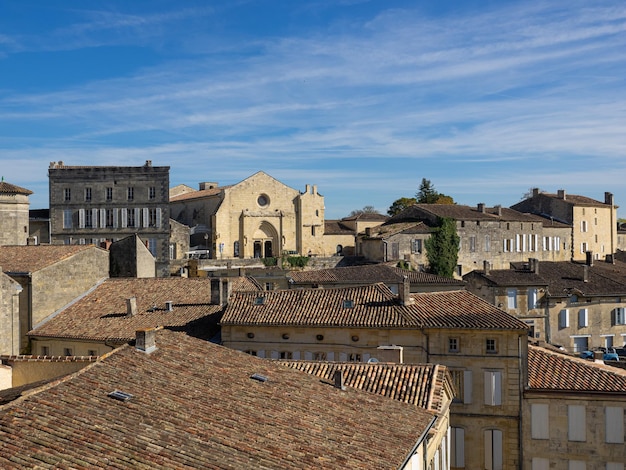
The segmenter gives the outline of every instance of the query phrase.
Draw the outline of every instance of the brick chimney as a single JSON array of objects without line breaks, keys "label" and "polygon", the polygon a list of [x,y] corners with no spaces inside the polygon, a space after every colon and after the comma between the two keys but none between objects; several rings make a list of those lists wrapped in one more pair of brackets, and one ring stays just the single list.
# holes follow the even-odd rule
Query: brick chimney
[{"label": "brick chimney", "polygon": [[477,207],[477,211],[481,213],[485,213],[485,204],[483,203],[478,203]]},{"label": "brick chimney", "polygon": [[414,301],[411,295],[410,288],[410,282],[407,275],[403,276],[403,281],[401,285],[399,285],[399,295],[400,301],[402,305],[413,305]]},{"label": "brick chimney", "polygon": [[614,205],[614,199],[613,194],[609,192],[605,192],[605,204],[610,205]]},{"label": "brick chimney", "polygon": [[342,390],[346,390],[346,387],[344,383],[344,375],[342,370],[335,370],[334,375],[334,384],[335,388]]},{"label": "brick chimney", "polygon": [[136,315],[137,313],[137,301],[136,297],[133,297],[126,299],[127,312],[126,315],[128,317],[132,317]]},{"label": "brick chimney", "polygon": [[148,354],[156,350],[156,328],[147,328],[145,329],[136,330],[136,337],[135,346],[137,351],[143,352]]},{"label": "brick chimney", "polygon": [[540,189],[538,188],[533,188],[532,191],[532,197],[535,197],[539,195],[540,193]]},{"label": "brick chimney", "polygon": [[484,260],[483,263],[484,275],[487,276],[490,274],[490,263],[488,260]]},{"label": "brick chimney", "polygon": [[559,189],[557,192],[557,196],[559,199],[566,200],[566,191],[563,189]]},{"label": "brick chimney", "polygon": [[587,251],[585,252],[586,258],[586,262],[584,263],[588,266],[593,266],[593,252],[591,251]]}]

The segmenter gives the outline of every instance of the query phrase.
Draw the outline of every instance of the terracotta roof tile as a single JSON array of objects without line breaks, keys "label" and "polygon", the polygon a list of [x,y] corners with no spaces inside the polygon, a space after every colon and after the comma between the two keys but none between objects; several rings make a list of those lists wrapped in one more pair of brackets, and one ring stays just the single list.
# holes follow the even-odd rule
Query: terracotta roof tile
[{"label": "terracotta roof tile", "polygon": [[[261,295],[257,293],[234,293],[221,321],[222,325],[293,326],[391,328],[458,328],[527,330],[527,325],[519,320],[467,291],[462,290],[411,294],[415,302],[411,305],[401,305],[396,297],[383,283],[366,286],[325,289],[297,289],[266,292]],[[352,300],[352,307],[345,308],[344,300]]]},{"label": "terracotta roof tile", "polygon": [[202,190],[198,190],[191,192],[187,192],[170,198],[170,202],[176,202],[209,197],[215,196],[221,194],[223,190],[232,187],[230,185]]},{"label": "terracotta roof tile", "polygon": [[616,392],[622,394],[626,391],[626,370],[609,366],[547,350],[530,344],[528,350],[528,386],[532,390],[576,391],[583,392]]},{"label": "terracotta roof tile", "polygon": [[355,231],[338,220],[325,220],[324,225],[324,235],[354,235]]},{"label": "terracotta roof tile", "polygon": [[[350,469],[395,469],[401,466],[428,425],[433,414],[416,407],[377,395],[350,388],[342,391],[311,376],[278,364],[190,337],[180,332],[158,331],[156,339],[157,349],[149,355],[125,346],[67,378],[0,407],[0,468],[132,468],[136,469],[207,468],[301,469],[306,468]],[[115,400],[108,396],[114,389],[133,395],[128,401]],[[267,378],[265,382],[250,379],[254,373]]]},{"label": "terracotta roof tile", "polygon": [[290,367],[333,382],[335,372],[339,370],[343,371],[345,385],[381,395],[432,411],[441,412],[445,403],[445,391],[443,385],[448,373],[446,366],[427,364],[366,363],[348,363],[313,361],[279,361]]},{"label": "terracotta roof tile", "polygon": [[0,181],[0,194],[15,194],[30,195],[34,193],[30,190],[8,183],[4,181]]},{"label": "terracotta roof tile", "polygon": [[101,249],[91,245],[47,245],[15,246],[0,246],[0,267],[3,272],[35,272],[52,265],[61,260],[69,258],[79,252],[91,249]]},{"label": "terracotta roof tile", "polygon": [[[210,278],[147,278],[143,279],[129,278],[107,279],[94,290],[66,308],[49,320],[29,332],[30,336],[97,340],[102,341],[127,342],[134,338],[136,329],[161,326],[184,326],[220,311],[222,306],[211,304]],[[126,300],[136,296],[137,312],[132,318],[127,316]],[[174,309],[168,312],[165,304],[171,300]]]},{"label": "terracotta roof tile", "polygon": [[486,208],[484,212],[479,211],[476,206],[471,206],[452,204],[416,204],[407,208],[387,221],[386,225],[399,222],[416,221],[424,219],[424,214],[429,214],[436,217],[449,218],[456,220],[505,221],[536,221],[537,217],[511,209],[502,207]]}]

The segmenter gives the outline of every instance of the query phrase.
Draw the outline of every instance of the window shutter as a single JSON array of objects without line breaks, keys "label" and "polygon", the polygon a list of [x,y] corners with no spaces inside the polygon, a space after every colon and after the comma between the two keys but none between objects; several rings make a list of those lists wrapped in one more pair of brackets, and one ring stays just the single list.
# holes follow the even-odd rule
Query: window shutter
[{"label": "window shutter", "polygon": [[624,443],[624,409],[621,407],[607,407],[605,408],[606,436],[605,442],[609,443]]},{"label": "window shutter", "polygon": [[579,316],[578,320],[579,326],[580,328],[589,326],[588,325],[588,310],[589,309],[585,308],[579,310]]},{"label": "window shutter", "polygon": [[549,470],[549,459],[545,458],[541,458],[533,457],[532,460],[532,469],[530,470]]},{"label": "window shutter", "polygon": [[334,361],[334,352],[328,352],[327,355],[327,360],[330,361]]},{"label": "window shutter", "polygon": [[113,220],[113,228],[118,228],[119,226],[119,213],[118,209],[114,208],[113,210],[112,208]]},{"label": "window shutter", "polygon": [[501,405],[501,372],[497,371],[485,371],[484,376],[485,405],[497,406]]},{"label": "window shutter", "polygon": [[565,328],[569,327],[569,314],[568,309],[562,309],[559,313],[559,327],[561,328]]},{"label": "window shutter", "polygon": [[304,353],[304,359],[310,361],[311,361],[313,357],[312,352],[306,351]]},{"label": "window shutter", "polygon": [[300,352],[298,351],[294,351],[292,355],[292,358],[295,360],[299,360],[300,358]]},{"label": "window shutter", "polygon": [[579,405],[568,405],[568,440],[573,441],[582,442],[586,441],[586,410],[585,406]]},{"label": "window shutter", "polygon": [[340,352],[339,358],[340,362],[346,362],[347,360],[347,353],[343,352],[341,354]]},{"label": "window shutter", "polygon": [[134,223],[134,227],[141,227],[140,219],[141,215],[141,209],[139,208],[134,208],[134,216],[135,220]]},{"label": "window shutter", "polygon": [[364,353],[362,356],[363,362],[368,362],[371,356],[369,353]]},{"label": "window shutter", "polygon": [[98,223],[98,209],[94,209],[91,209],[92,215],[92,227],[94,228],[98,228],[99,224]]},{"label": "window shutter", "polygon": [[121,226],[122,228],[126,228],[127,226],[127,215],[128,217],[127,209],[125,208],[123,208],[120,210],[121,214]]},{"label": "window shutter", "polygon": [[531,435],[532,439],[549,439],[549,404],[531,404]]},{"label": "window shutter", "polygon": [[149,209],[147,208],[143,208],[142,211],[143,223],[142,225],[144,228],[149,227]]},{"label": "window shutter", "polygon": [[80,208],[78,212],[79,216],[79,228],[85,228],[85,209]]},{"label": "window shutter", "polygon": [[502,470],[502,432],[499,430],[486,430],[484,434],[485,454],[485,470]]},{"label": "window shutter", "polygon": [[270,353],[270,358],[273,359],[277,359],[279,358],[279,354],[278,351],[273,351],[273,349]]},{"label": "window shutter", "polygon": [[266,357],[265,350],[260,350],[257,352],[257,356],[261,358],[265,358]]},{"label": "window shutter", "polygon": [[465,467],[464,454],[464,429],[452,427],[451,430],[451,449],[450,458],[452,467],[458,467],[462,468]]},{"label": "window shutter", "polygon": [[106,209],[100,209],[100,228],[106,228]]},{"label": "window shutter", "polygon": [[156,211],[156,228],[161,228],[162,222],[162,215],[161,208],[157,208]]}]

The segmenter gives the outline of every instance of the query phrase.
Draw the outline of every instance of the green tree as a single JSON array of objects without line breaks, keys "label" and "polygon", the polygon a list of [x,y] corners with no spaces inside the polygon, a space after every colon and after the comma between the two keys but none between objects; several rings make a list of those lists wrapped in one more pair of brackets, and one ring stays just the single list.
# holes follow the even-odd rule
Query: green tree
[{"label": "green tree", "polygon": [[417,203],[426,204],[454,204],[454,201],[452,197],[440,193],[435,189],[430,180],[423,178],[416,196]]},{"label": "green tree", "polygon": [[410,198],[402,197],[393,202],[387,211],[388,215],[393,216],[401,212],[405,209],[417,203],[417,200],[414,198]]},{"label": "green tree", "polygon": [[456,223],[453,219],[447,218],[439,218],[439,225],[429,238],[425,242],[425,246],[430,267],[430,271],[435,274],[449,278],[453,278],[458,259],[459,242],[460,240],[456,230]]}]

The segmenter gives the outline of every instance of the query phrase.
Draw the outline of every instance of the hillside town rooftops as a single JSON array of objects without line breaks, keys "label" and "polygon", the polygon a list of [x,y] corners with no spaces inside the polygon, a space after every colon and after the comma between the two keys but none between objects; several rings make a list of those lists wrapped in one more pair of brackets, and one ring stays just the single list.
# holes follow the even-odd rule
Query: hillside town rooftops
[{"label": "hillside town rooftops", "polygon": [[626,390],[626,370],[575,357],[552,351],[533,345],[528,346],[528,388],[533,391],[588,392],[610,392],[623,394]]},{"label": "hillside town rooftops", "polygon": [[476,206],[472,206],[452,204],[415,204],[407,208],[387,221],[387,225],[399,222],[414,221],[422,220],[427,214],[433,217],[446,218],[450,218],[459,221],[510,221],[531,222],[538,221],[537,217],[511,209],[498,206],[490,208],[480,204]]},{"label": "hillside town rooftops", "polygon": [[300,371],[187,336],[183,332],[156,331],[156,349],[149,354],[127,344],[76,373],[54,382],[0,407],[0,466],[6,468],[128,468],[143,469],[166,468],[225,468],[286,469],[323,468],[333,469],[364,468],[391,469],[401,468],[432,421],[432,413],[385,397],[351,388],[343,390]]},{"label": "hillside town rooftops", "polygon": [[119,342],[126,342],[133,339],[137,329],[161,326],[182,327],[221,311],[222,306],[211,304],[211,279],[207,278],[122,278],[108,279],[81,298],[52,316],[29,332],[30,337],[48,337]]}]

